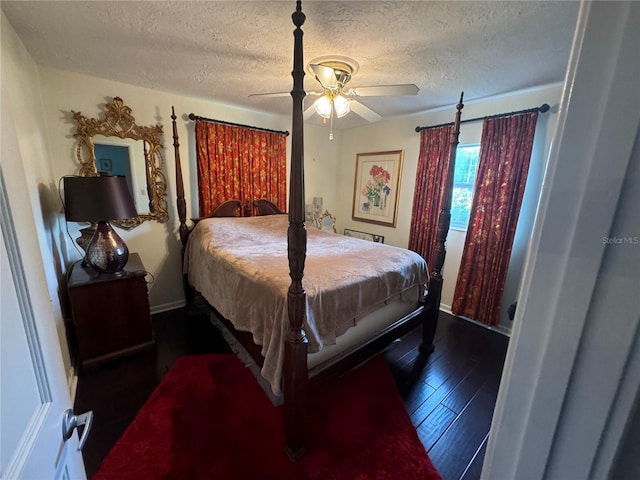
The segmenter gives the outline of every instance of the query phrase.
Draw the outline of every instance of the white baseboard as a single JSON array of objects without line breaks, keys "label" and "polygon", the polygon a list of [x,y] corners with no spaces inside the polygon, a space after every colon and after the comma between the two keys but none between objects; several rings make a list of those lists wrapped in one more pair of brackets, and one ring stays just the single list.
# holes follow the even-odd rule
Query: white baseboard
[{"label": "white baseboard", "polygon": [[171,302],[159,305],[151,306],[150,311],[151,315],[162,312],[176,309],[184,307],[187,303],[183,300]]},{"label": "white baseboard", "polygon": [[440,311],[469,322],[482,327],[496,332],[509,337],[511,336],[511,329],[502,325],[493,326],[489,326],[477,321],[463,316],[459,316],[452,313],[450,305],[443,304],[441,303],[440,307]]}]

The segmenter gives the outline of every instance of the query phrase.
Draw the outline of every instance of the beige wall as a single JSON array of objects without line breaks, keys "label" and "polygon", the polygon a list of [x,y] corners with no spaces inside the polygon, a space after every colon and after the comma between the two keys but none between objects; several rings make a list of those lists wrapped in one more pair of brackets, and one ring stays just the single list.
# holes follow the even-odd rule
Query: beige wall
[{"label": "beige wall", "polygon": [[323,197],[323,209],[333,213],[338,209],[336,196],[337,188],[337,173],[339,169],[340,155],[339,157],[340,131],[334,131],[334,141],[328,141],[328,127],[305,125],[304,153],[305,185],[306,203],[311,204],[313,197]]},{"label": "beige wall", "polygon": [[[58,334],[64,366],[69,378],[73,377],[59,295],[65,293],[59,291],[59,280],[64,274],[65,266],[60,253],[61,242],[58,223],[59,204],[56,179],[52,167],[52,161],[47,144],[47,126],[44,120],[42,98],[37,66],[3,13],[1,17],[2,101],[2,107],[7,113],[6,117],[13,123],[13,129],[3,125],[0,134],[6,142],[8,132],[14,132],[19,150],[18,157],[2,158],[2,168],[7,181],[18,178],[25,181],[30,201],[28,206],[22,205],[20,199],[10,197],[10,202],[14,200],[13,208],[19,208],[20,212],[27,210],[32,214],[38,235],[39,252],[30,252],[32,256],[30,265],[24,265],[31,274],[33,269],[39,268],[40,262],[36,260],[39,253],[44,269],[44,281],[47,285],[41,285],[42,289],[48,292],[55,327]],[[9,196],[16,186],[12,184],[8,191]],[[14,172],[15,168],[22,168],[23,172]],[[35,273],[32,278],[40,279]]]},{"label": "beige wall", "polygon": [[[34,217],[42,219],[40,241],[44,260],[49,267],[47,279],[53,302],[58,306],[57,293],[59,281],[69,263],[81,257],[73,241],[79,226],[65,223],[58,194],[58,183],[61,176],[77,173],[75,127],[71,119],[71,111],[79,111],[88,117],[102,117],[104,103],[119,95],[132,110],[137,122],[142,125],[161,124],[164,131],[164,155],[168,185],[169,221],[163,224],[148,222],[130,231],[118,230],[132,251],[138,252],[154,280],[149,286],[150,303],[154,312],[181,306],[184,301],[181,281],[180,246],[177,235],[178,224],[175,211],[175,175],[170,116],[172,105],[176,110],[186,191],[188,216],[197,216],[197,205],[193,190],[195,183],[195,155],[193,147],[193,123],[185,117],[191,112],[204,116],[280,130],[291,130],[290,118],[246,110],[210,100],[187,97],[35,65],[12,29],[3,29],[3,81],[11,82],[16,93],[12,101],[18,130],[23,138],[25,169],[33,186]],[[419,115],[386,121],[358,128],[334,132],[335,140],[329,140],[327,127],[305,125],[305,178],[307,203],[316,195],[324,198],[324,208],[336,215],[338,232],[347,227],[385,235],[385,243],[407,247],[419,142],[415,127],[452,121],[455,109],[453,105]],[[518,231],[505,294],[502,324],[507,330],[506,308],[516,297],[543,170],[556,115],[554,108],[560,96],[560,84],[549,87],[467,104],[463,111],[463,119],[531,107],[546,102],[552,106],[552,111],[540,117],[520,227]],[[403,149],[404,156],[397,224],[396,228],[382,227],[351,220],[351,215],[356,153]],[[450,306],[465,233],[452,230],[449,235],[443,299],[444,309]],[[460,139],[461,144],[479,142],[481,122],[462,126]],[[60,337],[66,353],[63,322],[58,318]]]},{"label": "beige wall", "polygon": [[[31,210],[36,223],[47,284],[65,364],[70,380],[73,376],[67,345],[60,294],[64,295],[64,275],[69,264],[81,257],[74,243],[80,225],[65,221],[58,189],[61,176],[77,173],[75,129],[71,111],[80,111],[87,117],[100,118],[104,115],[104,103],[119,95],[131,109],[139,125],[161,124],[164,132],[163,151],[168,188],[169,219],[168,223],[147,222],[131,231],[117,230],[132,251],[139,253],[153,281],[149,286],[150,307],[155,312],[183,305],[184,299],[181,280],[180,245],[177,233],[178,223],[175,207],[176,190],[171,118],[171,106],[176,108],[178,131],[186,194],[188,218],[197,216],[197,200],[192,187],[195,183],[195,163],[193,123],[186,118],[191,112],[204,116],[280,130],[291,130],[291,118],[255,112],[204,99],[191,98],[36,65],[10,24],[2,13],[2,73],[3,91],[10,92],[2,98],[15,124],[24,172],[31,200]],[[323,196],[327,209],[334,206],[334,182],[337,159],[337,143],[326,145],[317,142],[326,135],[323,127],[305,126],[305,145],[315,154],[307,156],[306,177],[308,202],[314,196]]]},{"label": "beige wall", "polygon": [[[129,231],[118,230],[132,252],[138,252],[146,268],[154,278],[149,287],[149,296],[153,312],[182,305],[184,301],[181,282],[180,257],[180,243],[177,236],[178,222],[175,204],[176,195],[173,141],[172,137],[171,108],[175,107],[186,196],[188,200],[187,211],[188,218],[197,216],[197,196],[194,190],[195,181],[195,161],[193,128],[195,124],[187,118],[188,113],[239,123],[244,123],[279,130],[290,130],[288,118],[257,113],[202,99],[191,98],[63,71],[42,67],[41,72],[41,82],[44,99],[44,117],[49,129],[49,145],[55,178],[77,173],[79,166],[76,156],[75,124],[72,120],[72,110],[81,112],[85,117],[104,118],[104,104],[115,96],[121,97],[126,105],[132,108],[132,113],[139,125],[161,125],[163,129],[163,155],[168,186],[169,221],[165,223],[147,222]],[[80,257],[73,241],[65,234],[65,255],[67,263]],[[70,223],[68,227],[74,240],[79,225]]]},{"label": "beige wall", "polygon": [[[415,132],[415,127],[434,125],[453,121],[455,113],[455,102],[451,106],[422,114],[378,123],[341,132],[337,177],[336,211],[338,231],[349,228],[385,235],[385,243],[407,248],[419,147],[419,134]],[[527,184],[506,285],[500,326],[508,331],[511,325],[506,312],[507,308],[516,299],[526,250],[537,205],[544,168],[557,115],[557,107],[561,93],[561,84],[519,92],[482,101],[466,103],[462,111],[462,120],[535,107],[547,102],[553,108],[539,117]],[[399,198],[397,225],[394,229],[351,220],[356,155],[360,153],[393,150],[404,149],[404,159]],[[447,239],[447,255],[443,274],[445,278],[442,301],[445,311],[451,305],[466,232],[451,230]],[[460,145],[479,143],[481,133],[482,121],[461,125]]]},{"label": "beige wall", "polygon": [[[76,158],[76,139],[72,136],[76,129],[71,111],[80,111],[85,117],[104,118],[104,104],[115,96],[121,97],[126,105],[132,108],[132,113],[139,125],[162,125],[164,134],[163,149],[168,185],[169,221],[165,223],[147,222],[129,231],[117,230],[132,252],[138,252],[154,280],[149,286],[150,304],[154,312],[177,307],[184,303],[180,269],[180,244],[177,234],[179,224],[175,206],[176,191],[171,116],[171,106],[176,111],[181,160],[187,201],[187,218],[198,216],[194,140],[194,123],[187,118],[189,113],[207,117],[279,130],[291,130],[290,118],[240,109],[214,101],[182,96],[74,73],[41,67],[41,87],[43,92],[45,122],[49,129],[49,149],[56,178],[78,172],[79,164]],[[337,143],[323,144],[324,128],[305,125],[305,150],[314,154],[307,154],[305,172],[308,202],[314,196],[323,196],[325,207],[331,209],[334,203],[334,180],[337,161]],[[74,243],[65,233],[64,252],[66,264],[80,257]],[[74,240],[80,226],[71,222],[68,227]],[[61,226],[66,226],[61,215]],[[290,153],[290,136],[287,149]]]}]

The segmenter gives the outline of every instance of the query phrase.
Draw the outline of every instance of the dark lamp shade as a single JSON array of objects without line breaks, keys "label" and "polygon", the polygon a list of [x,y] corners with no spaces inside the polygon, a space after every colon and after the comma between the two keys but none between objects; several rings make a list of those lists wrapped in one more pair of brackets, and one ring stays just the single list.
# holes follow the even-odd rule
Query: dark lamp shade
[{"label": "dark lamp shade", "polygon": [[94,222],[126,219],[136,217],[137,213],[134,202],[125,177],[121,176],[98,176],[94,177],[72,176],[64,176],[65,217],[67,221],[80,222]]}]

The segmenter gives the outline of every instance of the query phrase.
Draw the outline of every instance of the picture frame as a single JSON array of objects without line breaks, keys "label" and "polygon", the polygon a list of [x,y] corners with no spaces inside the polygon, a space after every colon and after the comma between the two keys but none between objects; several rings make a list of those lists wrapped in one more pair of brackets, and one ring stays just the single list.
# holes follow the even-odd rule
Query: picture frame
[{"label": "picture frame", "polygon": [[102,158],[99,160],[100,164],[100,171],[104,171],[109,172],[113,171],[112,160],[108,158]]},{"label": "picture frame", "polygon": [[344,235],[349,237],[356,238],[376,243],[384,243],[384,236],[376,234],[369,233],[345,228],[344,231]]},{"label": "picture frame", "polygon": [[361,153],[357,154],[356,163],[352,216],[353,220],[386,226],[395,227],[397,219],[398,191],[400,186],[403,158],[403,150],[381,152]]}]

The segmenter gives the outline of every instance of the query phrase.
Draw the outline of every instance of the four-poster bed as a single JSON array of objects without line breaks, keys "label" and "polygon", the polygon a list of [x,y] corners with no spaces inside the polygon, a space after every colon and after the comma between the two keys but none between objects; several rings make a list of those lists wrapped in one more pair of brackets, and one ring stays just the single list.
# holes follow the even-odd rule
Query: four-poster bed
[{"label": "four-poster bed", "polygon": [[[379,330],[371,325],[386,327],[390,323],[414,312],[421,307],[428,278],[426,262],[416,253],[406,249],[360,240],[312,228],[307,233],[304,280],[305,296],[305,335],[308,341],[308,365],[311,370],[318,365],[318,358],[332,358]],[[288,334],[287,299],[290,279],[287,258],[287,214],[274,214],[248,217],[217,217],[200,220],[191,232],[185,258],[185,269],[191,286],[224,318],[230,321],[236,330],[251,332],[253,342],[261,346],[261,374],[269,383],[274,394],[280,394],[284,355],[284,340]]]},{"label": "four-poster bed", "polygon": [[[175,115],[172,111],[176,172],[177,208],[180,221],[180,232],[189,284],[208,293],[205,297],[215,312],[223,311],[222,320],[255,357],[256,362],[268,370],[272,388],[276,392],[279,387],[277,380],[281,377],[286,435],[285,453],[294,461],[305,453],[307,436],[306,423],[309,382],[362,361],[417,325],[422,324],[423,340],[420,351],[427,354],[433,351],[433,340],[437,324],[444,257],[444,242],[449,225],[448,211],[441,214],[440,229],[441,253],[436,257],[435,273],[426,296],[423,288],[429,279],[426,264],[419,255],[404,249],[318,231],[306,232],[305,217],[303,126],[304,71],[301,27],[305,20],[300,0],[292,17],[295,27],[294,34],[292,135],[288,214],[284,215],[267,199],[254,199],[251,205],[244,205],[236,200],[224,202],[206,219],[195,219],[196,225],[190,230],[186,224],[186,209]],[[350,321],[356,323],[377,304],[394,304],[393,300],[406,294],[412,306],[384,315],[386,322],[380,323],[363,338],[352,339],[350,344],[331,355],[326,355],[308,365],[309,350],[323,353],[322,342],[326,337],[317,332],[325,328],[321,321],[332,320],[329,337],[358,329],[345,327]],[[391,256],[387,266],[391,277],[376,273],[367,277],[364,273],[337,275],[347,282],[347,290],[333,290],[328,285],[339,282],[335,279],[317,282],[318,277],[324,279],[327,271],[318,272],[318,264],[324,262],[331,268],[329,251],[337,252],[358,248],[360,257],[368,249],[375,259],[387,253]],[[258,331],[240,322],[239,332],[228,318],[236,313],[228,303],[251,303],[266,295],[258,292],[261,276],[268,291],[269,301],[277,307],[269,309],[263,304],[255,303],[238,315],[246,320],[259,322]],[[249,250],[263,251],[265,257],[275,257],[286,250],[287,271],[281,272],[281,264],[259,267],[248,254]],[[346,324],[339,314],[349,308],[349,304],[366,297],[371,288],[379,289],[378,298],[346,314]],[[208,250],[221,257],[232,255],[214,264],[206,264],[205,257],[193,257],[195,250]],[[457,142],[462,101],[457,108],[452,144]],[[216,286],[208,284],[207,272],[216,270],[220,280]],[[254,231],[242,230],[246,226],[257,226],[266,243],[260,243]],[[315,309],[320,298],[325,298],[324,307],[331,305],[334,309]],[[271,350],[277,350],[277,368],[272,368]],[[383,277],[381,288],[371,277]],[[278,331],[278,335],[264,334],[269,329]],[[350,279],[363,276],[362,284]],[[346,263],[346,256],[341,256],[336,262]],[[231,270],[230,264],[238,268],[240,273]],[[251,342],[260,344],[262,348],[252,347]],[[265,275],[276,272],[277,279]],[[305,271],[307,252],[310,260]],[[265,222],[276,227],[262,227]],[[324,260],[318,262],[314,254]],[[285,319],[276,319],[282,313]]]}]

